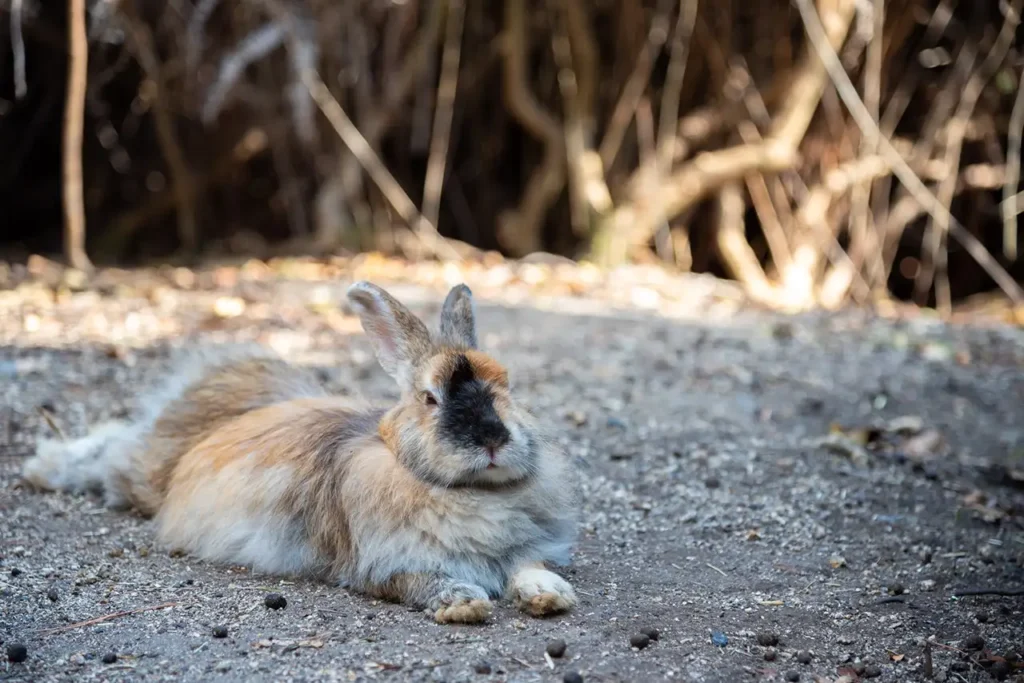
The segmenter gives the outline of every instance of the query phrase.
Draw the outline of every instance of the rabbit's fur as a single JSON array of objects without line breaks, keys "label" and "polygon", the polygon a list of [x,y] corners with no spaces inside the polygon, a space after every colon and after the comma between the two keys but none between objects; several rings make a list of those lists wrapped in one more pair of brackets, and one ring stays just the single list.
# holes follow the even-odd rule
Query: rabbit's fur
[{"label": "rabbit's fur", "polygon": [[523,610],[538,617],[570,609],[577,601],[572,587],[544,564],[567,564],[576,529],[574,473],[565,454],[543,435],[531,415],[512,398],[506,369],[477,348],[471,292],[463,284],[452,289],[442,307],[439,331],[432,334],[416,316],[381,288],[359,281],[347,293],[382,366],[402,388],[397,405],[377,408],[327,394],[315,379],[267,353],[206,357],[177,373],[135,423],[108,423],[73,442],[43,442],[24,468],[25,479],[44,490],[101,490],[109,506],[134,507],[155,518],[160,542],[209,560],[249,565],[259,572],[313,575],[373,596],[426,608],[438,622],[472,622],[487,619],[494,599],[506,594]]}]

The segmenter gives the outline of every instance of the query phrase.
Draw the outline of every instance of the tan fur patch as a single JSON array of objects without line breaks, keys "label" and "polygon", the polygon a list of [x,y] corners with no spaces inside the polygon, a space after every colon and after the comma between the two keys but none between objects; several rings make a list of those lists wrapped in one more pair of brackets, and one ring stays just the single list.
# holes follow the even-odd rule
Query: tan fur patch
[{"label": "tan fur patch", "polygon": [[465,356],[469,361],[476,377],[484,381],[489,382],[501,387],[508,387],[508,374],[506,369],[497,361],[493,358],[481,352],[471,350],[465,352]]}]

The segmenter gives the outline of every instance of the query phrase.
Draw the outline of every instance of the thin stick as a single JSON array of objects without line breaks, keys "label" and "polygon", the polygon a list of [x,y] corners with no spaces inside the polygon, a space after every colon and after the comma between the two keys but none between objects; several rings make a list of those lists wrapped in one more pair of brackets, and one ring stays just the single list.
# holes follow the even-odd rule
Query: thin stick
[{"label": "thin stick", "polygon": [[1024,589],[1019,590],[1013,589],[965,589],[952,592],[954,597],[989,596],[1013,597],[1024,596]]},{"label": "thin stick", "polygon": [[657,161],[662,172],[671,167],[676,139],[675,130],[678,124],[678,110],[690,47],[697,15],[699,0],[680,0],[679,15],[673,31],[669,65],[667,70],[661,105],[657,135]]},{"label": "thin stick", "polygon": [[723,576],[727,576],[726,572],[719,568],[709,563],[706,563],[706,566],[715,571],[719,573]]},{"label": "thin stick", "polygon": [[82,172],[82,149],[85,103],[88,73],[88,51],[85,0],[68,0],[69,23],[68,28],[69,60],[63,133],[63,198],[64,220],[64,248],[65,258],[72,267],[81,270],[91,270],[92,266],[85,250],[85,219],[84,190]]},{"label": "thin stick", "polygon": [[[1006,4],[1006,18],[995,42],[982,64],[970,77],[962,92],[953,118],[948,127],[945,162],[950,171],[940,184],[938,197],[948,211],[956,192],[962,149],[968,125],[986,84],[995,74],[1004,61],[1011,46],[1019,24],[1022,0],[1016,0],[1012,5]],[[937,308],[947,316],[951,313],[952,306],[948,273],[948,250],[945,243],[947,228],[944,219],[933,220],[926,235],[930,237],[932,249],[930,267],[934,271]],[[916,284],[919,296],[930,283],[932,272],[926,267],[922,267]],[[929,260],[922,260],[922,266],[929,266]]]},{"label": "thin stick", "polygon": [[1017,234],[1017,217],[1021,213],[1018,194],[1020,171],[1022,140],[1024,133],[1024,89],[1019,82],[1017,92],[1009,121],[1007,143],[1006,177],[1003,189],[1003,201],[1001,206],[1004,226],[1003,247],[1005,257],[1012,261],[1016,260],[1018,251]]},{"label": "thin stick", "polygon": [[416,226],[414,231],[417,237],[437,256],[454,260],[461,260],[458,254],[439,234],[433,224],[421,217],[415,205],[398,182],[389,171],[331,93],[315,70],[307,69],[302,74],[303,81],[317,104],[336,132],[399,215],[411,226]]},{"label": "thin stick", "polygon": [[157,605],[117,612],[63,626],[40,631],[39,635],[47,636],[101,623],[126,616],[173,607],[179,605],[179,602],[168,602]]},{"label": "thin stick", "polygon": [[67,441],[66,435],[59,425],[48,410],[39,406],[38,411],[52,431],[59,437],[61,441]]},{"label": "thin stick", "polygon": [[465,7],[463,0],[449,0],[447,7],[447,23],[440,79],[438,87],[428,162],[424,180],[423,203],[421,221],[431,226],[438,226],[440,200],[444,183],[445,170],[454,110],[454,103],[457,92]]},{"label": "thin stick", "polygon": [[598,151],[604,168],[610,168],[620,148],[627,129],[647,85],[657,52],[661,50],[668,36],[669,6],[667,0],[662,0],[650,27],[647,40],[641,49],[633,69],[614,107]]},{"label": "thin stick", "polygon": [[914,197],[932,216],[939,217],[948,222],[950,236],[957,240],[1000,287],[1015,304],[1024,304],[1024,291],[1004,268],[998,264],[980,241],[976,238],[955,218],[912,170],[907,162],[888,140],[881,136],[878,126],[865,106],[845,71],[837,53],[829,43],[819,16],[809,0],[795,0],[808,34],[840,96],[862,133],[878,137],[881,152],[892,166],[894,174],[904,184]]},{"label": "thin stick", "polygon": [[10,29],[12,50],[14,57],[15,98],[19,100],[24,97],[27,91],[25,60],[25,48],[22,30],[22,20],[23,0],[12,0],[10,11]]}]

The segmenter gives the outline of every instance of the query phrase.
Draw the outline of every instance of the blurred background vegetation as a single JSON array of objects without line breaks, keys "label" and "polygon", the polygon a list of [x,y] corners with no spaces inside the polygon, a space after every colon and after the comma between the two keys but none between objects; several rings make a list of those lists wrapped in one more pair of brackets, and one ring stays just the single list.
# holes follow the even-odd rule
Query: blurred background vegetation
[{"label": "blurred background vegetation", "polygon": [[375,250],[416,258],[471,258],[488,249],[516,259],[541,252],[612,266],[646,261],[734,278],[758,301],[792,309],[899,298],[946,310],[969,297],[996,296],[1021,304],[1024,267],[1019,250],[1019,164],[1024,113],[1021,12],[1024,0],[535,0],[480,2],[458,0],[0,0],[0,197],[0,250],[9,261],[35,253],[61,253],[79,268],[220,256],[322,255]]}]

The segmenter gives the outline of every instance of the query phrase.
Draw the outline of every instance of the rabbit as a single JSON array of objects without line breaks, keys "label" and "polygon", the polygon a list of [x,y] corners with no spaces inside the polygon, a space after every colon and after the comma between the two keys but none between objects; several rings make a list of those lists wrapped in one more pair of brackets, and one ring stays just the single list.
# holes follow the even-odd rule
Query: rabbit
[{"label": "rabbit", "polygon": [[571,459],[543,433],[533,415],[515,399],[506,368],[478,349],[472,292],[465,284],[452,287],[442,305],[439,329],[434,332],[383,288],[361,280],[348,287],[346,297],[359,318],[382,368],[401,388],[400,400],[393,406],[374,406],[329,394],[314,377],[263,350],[238,354],[207,354],[176,372],[136,421],[103,423],[82,439],[69,442],[43,441],[24,466],[23,477],[40,490],[99,491],[110,508],[133,508],[153,519],[158,539],[165,547],[215,562],[245,565],[263,573],[304,576],[335,583],[358,593],[423,609],[438,623],[474,623],[488,620],[498,599],[506,596],[522,611],[537,618],[569,611],[578,603],[573,587],[550,567],[568,565],[577,530],[577,483]]}]

